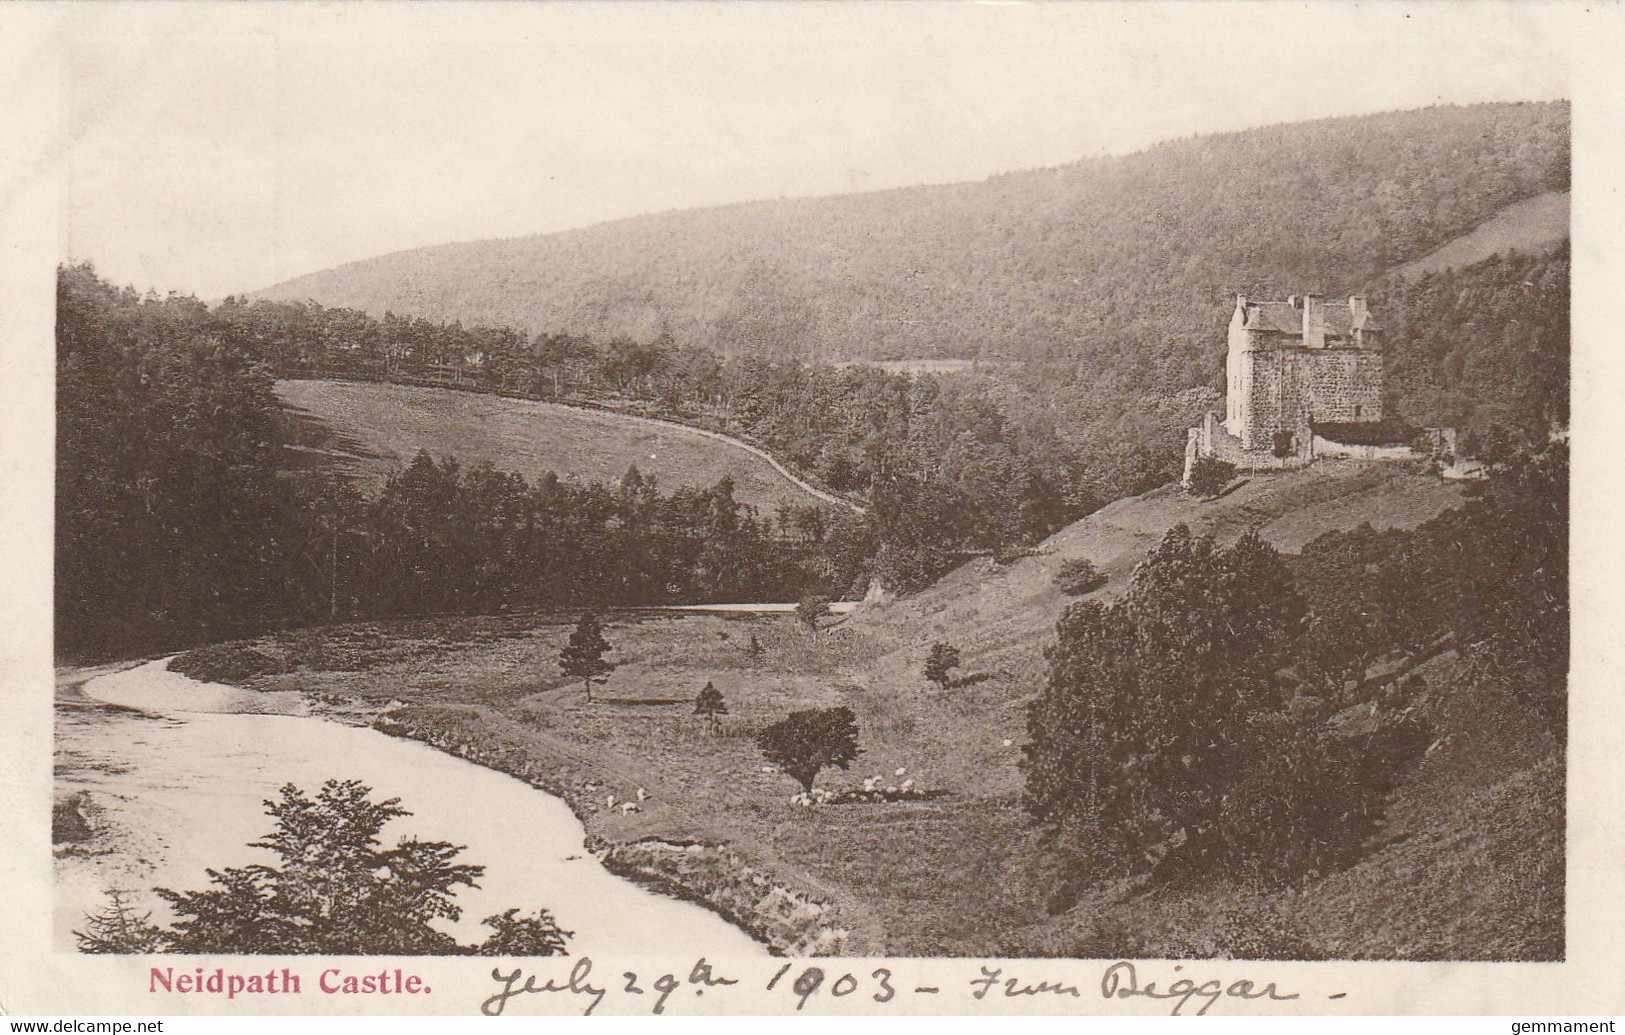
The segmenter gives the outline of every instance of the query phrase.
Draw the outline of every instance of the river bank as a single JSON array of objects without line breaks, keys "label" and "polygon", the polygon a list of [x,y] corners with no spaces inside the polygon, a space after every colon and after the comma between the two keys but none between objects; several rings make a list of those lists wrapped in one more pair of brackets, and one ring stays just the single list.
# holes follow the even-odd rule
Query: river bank
[{"label": "river bank", "polygon": [[263,695],[240,688],[197,683],[154,662],[62,685],[58,690],[57,798],[84,820],[89,834],[57,844],[54,945],[65,952],[74,949],[73,929],[103,905],[110,888],[130,890],[138,910],[164,915],[151,887],[199,888],[207,881],[205,869],[266,861],[253,845],[269,828],[261,803],[289,781],[311,791],[327,778],[360,779],[382,796],[398,796],[413,815],[392,824],[385,834],[447,841],[467,847],[465,858],[486,868],[477,888],[458,894],[464,914],[447,928],[462,939],[477,937],[483,918],[511,906],[548,908],[573,935],[571,954],[659,955],[676,945],[697,946],[718,957],[762,954],[766,948],[715,914],[624,880],[584,848],[590,837],[567,803],[520,780],[408,738],[385,736],[356,714],[285,694]]},{"label": "river bank", "polygon": [[511,735],[499,720],[466,711],[408,706],[377,717],[374,727],[390,735],[415,740],[452,755],[520,779],[566,802],[588,831],[587,846],[610,871],[666,895],[703,906],[723,917],[778,953],[793,955],[831,955],[840,953],[851,932],[842,926],[834,902],[793,886],[728,843],[705,838],[698,829],[670,829],[665,833],[614,841],[605,836],[615,817],[615,802],[637,805],[637,811],[621,811],[621,820],[641,814],[643,807],[635,791],[616,798],[614,776],[578,757],[561,757]]},{"label": "river bank", "polygon": [[[673,893],[706,903],[787,952],[831,952],[837,937],[843,955],[985,954],[995,931],[1029,922],[1035,914],[1013,851],[1030,834],[1017,797],[998,785],[964,794],[967,778],[988,785],[1003,777],[1002,767],[962,765],[965,738],[953,724],[964,692],[939,697],[907,684],[881,692],[848,674],[888,649],[850,620],[814,630],[790,615],[667,611],[603,616],[616,670],[588,699],[581,683],[561,678],[558,662],[576,615],[520,614],[359,621],[276,633],[200,649],[176,662],[191,675],[267,692],[298,692],[318,708],[439,742],[436,746],[528,780],[571,803],[607,864]],[[913,780],[922,797],[911,801],[853,801],[808,809],[792,802],[798,783],[768,763],[757,744],[757,733],[799,708],[849,706],[859,715],[861,754],[849,770],[826,768],[817,782],[831,792],[859,791],[864,783]],[[1005,762],[1019,756],[1010,745],[1015,723],[1001,719],[966,732]],[[695,712],[694,698],[708,682],[723,696],[728,711],[715,725]],[[963,878],[964,893],[942,894],[944,876]],[[681,856],[661,844],[708,846]],[[914,684],[919,664],[903,659]],[[824,908],[814,920],[801,902]]]}]

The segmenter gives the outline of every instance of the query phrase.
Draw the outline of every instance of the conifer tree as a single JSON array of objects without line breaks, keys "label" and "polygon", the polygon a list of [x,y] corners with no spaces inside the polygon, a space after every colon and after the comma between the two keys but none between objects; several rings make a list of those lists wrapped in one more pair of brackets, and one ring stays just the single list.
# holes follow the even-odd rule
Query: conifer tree
[{"label": "conifer tree", "polygon": [[728,708],[722,693],[709,680],[695,699],[695,714],[705,716],[708,720],[714,733],[720,728],[720,716],[728,714]]},{"label": "conifer tree", "polygon": [[936,684],[945,691],[951,681],[951,670],[960,666],[960,654],[957,648],[949,644],[940,642],[932,646],[924,666],[924,675],[927,680]]},{"label": "conifer tree", "polygon": [[582,616],[559,655],[559,665],[566,678],[583,680],[587,702],[591,702],[592,683],[606,681],[616,666],[604,657],[613,648],[604,636],[601,621],[595,613],[589,612]]}]

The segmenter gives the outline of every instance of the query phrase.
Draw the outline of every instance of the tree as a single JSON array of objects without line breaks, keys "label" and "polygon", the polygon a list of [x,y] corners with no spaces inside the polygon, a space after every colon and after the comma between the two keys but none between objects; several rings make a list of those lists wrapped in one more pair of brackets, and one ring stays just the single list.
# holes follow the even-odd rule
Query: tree
[{"label": "tree", "polygon": [[1191,495],[1203,498],[1213,498],[1220,494],[1235,476],[1236,470],[1234,465],[1214,457],[1199,457],[1193,462],[1186,485],[1187,490]]},{"label": "tree", "polygon": [[582,616],[559,655],[559,665],[566,678],[583,680],[587,701],[591,702],[592,683],[605,682],[616,666],[603,656],[613,648],[604,636],[601,623],[596,613],[588,612]]},{"label": "tree", "polygon": [[950,671],[960,665],[960,653],[957,648],[946,643],[938,642],[932,646],[924,665],[924,675],[927,680],[937,684],[940,689],[946,690],[951,680]]},{"label": "tree", "polygon": [[728,714],[728,709],[722,693],[709,680],[695,699],[695,714],[705,716],[708,720],[714,732],[721,726],[719,716]]},{"label": "tree", "polygon": [[830,615],[830,598],[822,596],[809,596],[800,601],[795,609],[795,615],[814,632],[818,631],[820,619]]},{"label": "tree", "polygon": [[1076,558],[1063,561],[1053,580],[1054,585],[1065,594],[1071,596],[1081,596],[1101,587],[1108,581],[1107,576],[1103,573],[1087,558]]},{"label": "tree", "polygon": [[80,952],[95,954],[141,954],[162,950],[164,936],[162,930],[150,923],[151,911],[138,914],[128,901],[129,892],[122,889],[112,889],[107,892],[111,903],[99,913],[87,916],[84,931],[74,931]]},{"label": "tree", "polygon": [[456,921],[462,912],[454,900],[458,888],[474,887],[485,868],[456,861],[462,849],[449,843],[403,838],[392,848],[384,848],[378,835],[389,820],[410,815],[395,798],[375,802],[368,787],[356,781],[327,780],[313,799],[291,783],[281,788],[280,799],[264,803],[274,821],[272,832],[250,846],[274,852],[281,864],[209,869],[210,887],[200,891],[156,889],[178,918],[168,930],[152,927],[131,912],[116,893],[110,908],[87,922],[87,931],[76,932],[85,951],[164,951],[197,954],[238,953],[364,955],[458,955],[523,947],[536,956],[563,952],[566,937],[546,909],[524,918],[513,909],[484,921],[497,931],[484,945],[465,945],[431,925],[435,921]]},{"label": "tree", "polygon": [[[1365,767],[1366,754],[1323,738],[1324,714],[1288,708],[1275,675],[1293,662],[1291,650],[1304,625],[1305,607],[1279,554],[1252,532],[1225,551],[1182,525],[1172,529],[1139,567],[1123,600],[1110,606],[1091,599],[1069,607],[1057,627],[1045,690],[1029,705],[1026,804],[1054,840],[1100,878],[1150,869],[1164,875],[1186,872],[1300,873],[1338,861],[1334,856],[1360,840],[1348,828],[1374,815],[1367,805],[1385,792]],[[1414,761],[1417,737],[1374,738]]]},{"label": "tree", "polygon": [[818,773],[826,766],[846,769],[859,753],[856,717],[850,708],[842,706],[830,708],[794,711],[785,719],[760,731],[756,741],[766,759],[799,782],[804,791],[810,792]]},{"label": "tree", "polygon": [[1567,444],[1552,443],[1539,453],[1520,452],[1507,461],[1505,469],[1475,489],[1463,512],[1475,547],[1471,562],[1461,567],[1467,604],[1458,620],[1458,637],[1475,672],[1498,683],[1509,693],[1531,704],[1558,743],[1566,743],[1567,683],[1570,660],[1569,571],[1569,461]]},{"label": "tree", "polygon": [[567,940],[574,933],[560,929],[553,917],[547,910],[539,910],[532,916],[521,915],[516,907],[485,918],[482,923],[495,931],[477,949],[478,955],[520,957],[567,955]]}]

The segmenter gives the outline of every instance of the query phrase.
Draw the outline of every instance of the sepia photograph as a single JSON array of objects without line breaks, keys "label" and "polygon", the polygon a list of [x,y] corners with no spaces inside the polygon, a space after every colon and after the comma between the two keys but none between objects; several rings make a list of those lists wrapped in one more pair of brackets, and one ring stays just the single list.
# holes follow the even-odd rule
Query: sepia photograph
[{"label": "sepia photograph", "polygon": [[[1606,678],[1571,677],[1571,336],[1571,227],[1588,123],[1609,121],[1574,84],[1588,13],[1565,4],[35,4],[17,78],[42,81],[44,157],[11,163],[3,208],[45,229],[26,294],[50,340],[7,343],[33,384],[39,485],[37,635],[13,628],[7,694],[43,718],[13,730],[17,890],[31,922],[6,953],[5,1012],[551,1014],[1141,1012],[1149,1015],[1489,1012],[1393,963],[1461,966],[1458,989],[1618,968],[1596,952],[1601,901],[1618,917],[1617,828],[1591,829],[1613,737]],[[1577,984],[1540,1014],[1625,1011],[1618,988]],[[63,992],[62,973],[96,974],[95,989]]]}]

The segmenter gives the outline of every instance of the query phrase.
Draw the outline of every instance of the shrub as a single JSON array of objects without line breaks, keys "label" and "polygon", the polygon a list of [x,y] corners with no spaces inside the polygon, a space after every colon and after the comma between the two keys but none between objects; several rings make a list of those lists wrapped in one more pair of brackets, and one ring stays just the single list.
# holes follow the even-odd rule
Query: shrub
[{"label": "shrub", "polygon": [[255,676],[289,671],[289,667],[279,658],[269,652],[241,643],[225,643],[201,647],[178,655],[169,662],[167,669],[200,681],[241,685]]},{"label": "shrub", "polygon": [[822,596],[810,596],[802,600],[795,609],[795,616],[814,632],[818,631],[820,620],[830,615],[830,598]]},{"label": "shrub", "polygon": [[574,933],[561,930],[549,912],[541,909],[533,916],[522,916],[516,907],[484,919],[483,924],[493,929],[493,934],[477,948],[478,955],[526,957],[566,955],[567,939]]},{"label": "shrub", "polygon": [[924,664],[924,675],[927,680],[936,684],[942,689],[946,690],[951,680],[950,671],[960,665],[960,653],[956,647],[942,642],[933,645]]},{"label": "shrub", "polygon": [[694,714],[707,717],[713,732],[720,726],[720,716],[728,714],[728,709],[724,697],[712,682],[708,681],[695,700]]},{"label": "shrub", "polygon": [[1234,465],[1214,457],[1198,457],[1192,465],[1189,478],[1186,483],[1186,489],[1193,496],[1201,498],[1213,498],[1223,491],[1236,474],[1236,469]]},{"label": "shrub", "polygon": [[84,792],[80,792],[72,796],[54,801],[52,811],[52,842],[56,844],[89,840],[95,834],[84,814]]},{"label": "shrub", "polygon": [[111,903],[99,913],[87,916],[84,930],[74,932],[81,952],[92,954],[139,954],[163,950],[164,932],[150,922],[150,912],[136,913],[127,900],[128,892],[122,889],[111,889],[108,894]]},{"label": "shrub", "polygon": [[1091,592],[1106,584],[1108,577],[1095,566],[1093,562],[1085,558],[1078,558],[1064,561],[1054,577],[1053,584],[1065,594],[1071,596],[1080,596]]}]

